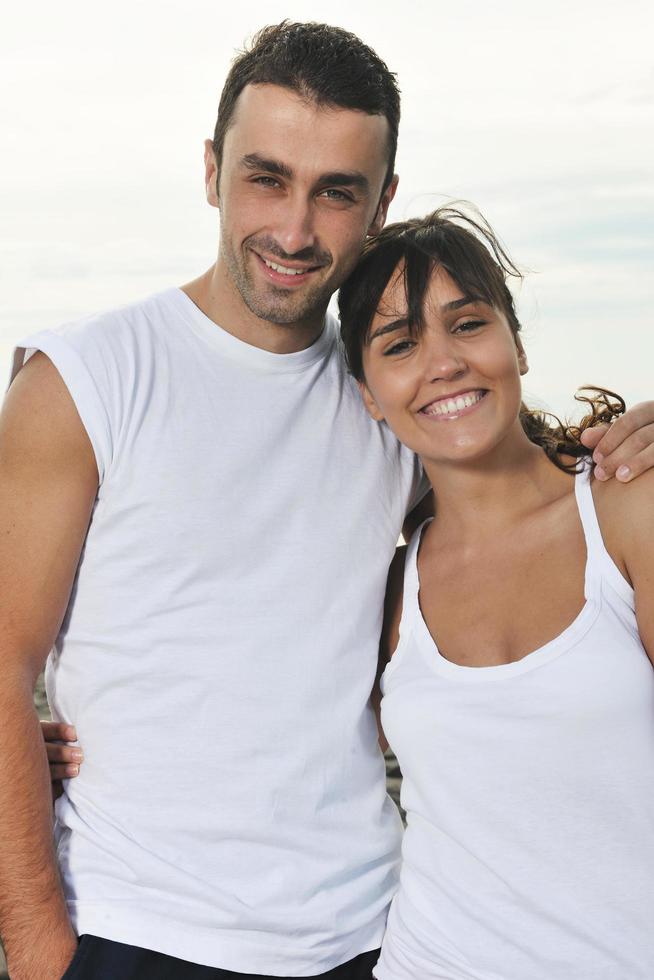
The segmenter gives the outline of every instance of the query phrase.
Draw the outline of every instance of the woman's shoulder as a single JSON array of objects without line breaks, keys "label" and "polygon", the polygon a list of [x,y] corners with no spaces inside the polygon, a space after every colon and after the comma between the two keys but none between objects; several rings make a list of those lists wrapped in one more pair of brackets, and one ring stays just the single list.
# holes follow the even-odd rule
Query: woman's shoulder
[{"label": "woman's shoulder", "polygon": [[619,564],[628,571],[631,562],[637,559],[644,549],[654,550],[654,470],[650,470],[626,483],[619,482],[614,478],[607,481],[592,480],[592,493],[598,519],[606,547],[614,559],[619,558]]},{"label": "woman's shoulder", "polygon": [[592,491],[596,508],[603,511],[611,520],[620,522],[627,528],[644,516],[654,513],[654,468],[625,483],[621,482],[614,478],[604,481],[593,479],[592,484]]}]

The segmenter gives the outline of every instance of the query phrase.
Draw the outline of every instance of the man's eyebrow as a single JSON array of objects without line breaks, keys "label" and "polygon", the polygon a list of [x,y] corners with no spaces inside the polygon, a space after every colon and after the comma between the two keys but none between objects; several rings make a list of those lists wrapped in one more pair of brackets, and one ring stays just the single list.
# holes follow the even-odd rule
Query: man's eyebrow
[{"label": "man's eyebrow", "polygon": [[[317,184],[321,186],[333,186],[357,188],[365,192],[369,190],[369,182],[364,173],[357,171],[336,171],[322,174],[318,177]],[[291,167],[280,161],[266,158],[257,153],[252,153],[244,156],[240,163],[249,170],[259,170],[279,176],[285,179],[292,179],[294,175]]]},{"label": "man's eyebrow", "polygon": [[256,153],[252,153],[244,156],[241,160],[241,164],[250,170],[261,170],[288,179],[292,178],[293,172],[289,166],[279,161],[265,158]]},{"label": "man's eyebrow", "polygon": [[369,344],[375,339],[408,326],[409,323],[408,318],[404,317],[390,322],[383,325],[369,335],[367,342]]},{"label": "man's eyebrow", "polygon": [[349,172],[329,172],[321,175],[316,183],[326,186],[340,186],[356,188],[366,192],[369,188],[369,182],[367,178],[362,172],[354,171]]}]

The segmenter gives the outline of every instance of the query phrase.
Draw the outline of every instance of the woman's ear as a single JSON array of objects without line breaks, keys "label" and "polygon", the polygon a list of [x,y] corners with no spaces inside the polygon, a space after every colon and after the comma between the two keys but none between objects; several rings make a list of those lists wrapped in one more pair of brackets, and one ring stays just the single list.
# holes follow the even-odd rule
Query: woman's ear
[{"label": "woman's ear", "polygon": [[384,418],[375,401],[373,396],[364,381],[359,381],[357,382],[364,405],[366,409],[372,418],[377,421],[382,421]]},{"label": "woman's ear", "polygon": [[529,368],[526,352],[525,351],[520,338],[516,335],[515,340],[518,357],[519,372],[522,377],[528,372]]}]

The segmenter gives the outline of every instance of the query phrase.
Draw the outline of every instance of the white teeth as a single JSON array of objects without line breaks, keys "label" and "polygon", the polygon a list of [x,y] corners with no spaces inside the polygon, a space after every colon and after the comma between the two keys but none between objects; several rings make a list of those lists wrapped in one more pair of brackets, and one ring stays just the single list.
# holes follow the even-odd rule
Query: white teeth
[{"label": "white teeth", "polygon": [[477,391],[454,397],[456,398],[445,399],[432,403],[423,410],[426,414],[445,415],[450,415],[461,411],[471,406],[480,401],[483,396],[483,392]]},{"label": "white teeth", "polygon": [[270,261],[263,259],[264,263],[270,268],[279,273],[290,276],[293,276],[301,274],[307,271],[306,269],[291,269]]}]

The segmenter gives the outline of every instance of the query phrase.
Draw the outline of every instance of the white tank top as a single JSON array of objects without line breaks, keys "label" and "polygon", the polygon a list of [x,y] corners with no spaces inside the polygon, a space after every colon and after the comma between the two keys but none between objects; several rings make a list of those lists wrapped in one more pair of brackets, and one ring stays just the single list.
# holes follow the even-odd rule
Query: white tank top
[{"label": "white tank top", "polygon": [[573,623],[553,640],[516,663],[474,669],[449,662],[439,652],[420,613],[416,557],[422,528],[413,536],[406,561],[403,613],[397,650],[382,679],[384,728],[404,773],[402,799],[407,815],[400,888],[393,902],[376,978],[389,980],[652,980],[654,967],[654,671],[640,640],[635,619],[633,593],[604,548],[586,471],[576,477],[576,497],[586,540],[585,605]]},{"label": "white tank top", "polygon": [[369,694],[374,682],[386,576],[405,514],[418,494],[419,464],[386,427],[370,420],[342,358],[333,317],[313,347],[281,355],[251,347],[212,323],[181,290],[172,289],[131,306],[23,339],[22,348],[42,350],[57,367],[74,401],[96,454],[101,484],[73,593],[45,675],[53,716],[76,724],[86,762],[57,804],[58,859],[75,930],[238,973],[289,976],[317,975],[381,943],[388,905],[396,887],[401,831],[398,812],[385,792],[384,771]]}]

